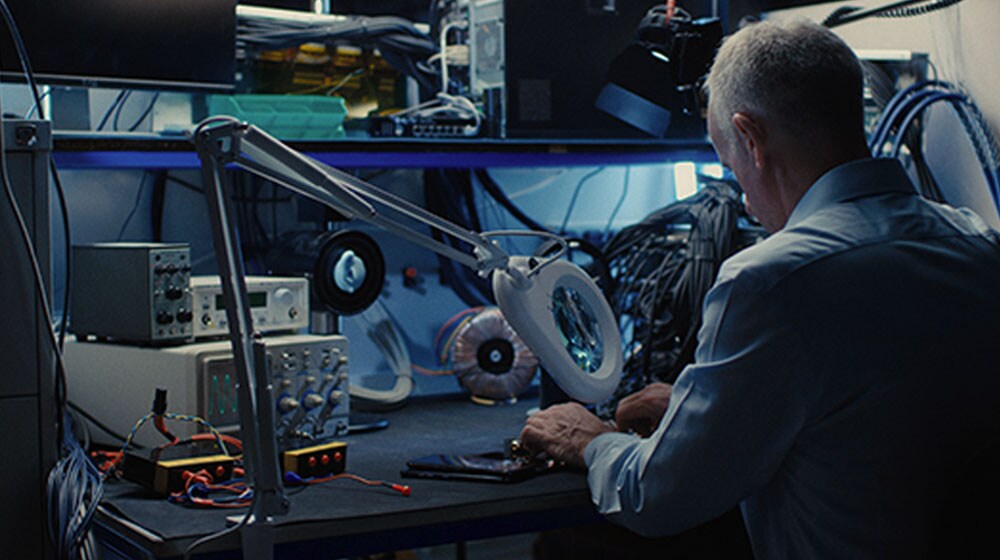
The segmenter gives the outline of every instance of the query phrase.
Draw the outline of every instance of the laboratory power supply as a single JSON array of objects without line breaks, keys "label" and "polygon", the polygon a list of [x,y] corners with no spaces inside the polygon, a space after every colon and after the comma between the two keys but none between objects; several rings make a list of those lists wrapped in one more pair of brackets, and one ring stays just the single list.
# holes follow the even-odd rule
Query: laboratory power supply
[{"label": "laboratory power supply", "polygon": [[[246,276],[248,302],[255,331],[265,333],[300,330],[309,327],[309,282],[303,277]],[[193,334],[196,339],[218,338],[228,334],[228,322],[220,278],[216,275],[192,276],[190,281],[195,315],[193,323]]]},{"label": "laboratory power supply", "polygon": [[72,251],[73,263],[70,314],[70,329],[79,339],[95,338],[143,344],[176,344],[193,340],[193,316],[190,283],[191,270],[189,245],[180,243],[113,242],[73,246]]},{"label": "laboratory power supply", "polygon": [[[69,392],[75,404],[88,411],[104,424],[121,434],[128,434],[137,421],[150,412],[156,388],[166,389],[168,412],[199,416],[224,433],[239,432],[239,418],[236,387],[237,378],[229,341],[200,342],[178,346],[150,347],[102,342],[66,340],[65,361]],[[347,433],[349,416],[348,339],[339,335],[273,335],[264,338],[272,391],[276,433],[281,450],[296,448],[305,442],[316,443]],[[152,429],[137,434],[137,441],[146,446],[162,444],[162,437]],[[198,428],[196,423],[180,423],[170,428],[180,437],[190,435]],[[94,440],[100,443],[122,444],[97,430],[92,430]]]}]

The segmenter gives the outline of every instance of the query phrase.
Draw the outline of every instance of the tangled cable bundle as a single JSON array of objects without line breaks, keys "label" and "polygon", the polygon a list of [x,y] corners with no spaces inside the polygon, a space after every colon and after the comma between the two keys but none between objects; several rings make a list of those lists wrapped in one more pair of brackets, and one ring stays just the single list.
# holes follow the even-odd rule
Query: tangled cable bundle
[{"label": "tangled cable bundle", "polygon": [[538,359],[528,348],[506,320],[499,309],[494,307],[476,307],[462,311],[447,320],[438,333],[435,344],[441,362],[450,366],[445,370],[430,370],[414,368],[426,374],[453,374],[463,388],[470,392],[474,398],[484,398],[494,400],[509,400],[521,394],[530,384],[538,367]]},{"label": "tangled cable bundle", "polygon": [[745,213],[738,187],[725,181],[710,181],[697,194],[652,213],[639,223],[621,230],[603,247],[613,280],[610,299],[620,323],[625,356],[622,381],[612,397],[596,406],[598,416],[612,417],[620,399],[655,381],[673,382],[684,366],[693,360],[704,297],[712,286],[722,261],[763,234],[760,229],[741,230],[738,226]]},{"label": "tangled cable bundle", "polygon": [[438,72],[427,65],[424,60],[437,52],[436,42],[425,33],[417,29],[411,21],[393,16],[314,16],[308,19],[283,19],[271,16],[240,13],[238,17],[237,38],[238,46],[249,51],[294,47],[309,42],[328,43],[345,42],[355,44],[370,44],[378,48],[387,62],[398,70],[415,79],[425,88],[433,89]]}]

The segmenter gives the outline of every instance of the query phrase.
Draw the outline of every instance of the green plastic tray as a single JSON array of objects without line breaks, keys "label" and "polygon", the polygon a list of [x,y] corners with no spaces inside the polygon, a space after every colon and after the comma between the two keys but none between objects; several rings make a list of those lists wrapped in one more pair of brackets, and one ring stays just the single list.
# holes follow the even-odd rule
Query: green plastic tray
[{"label": "green plastic tray", "polygon": [[229,115],[258,126],[272,135],[281,139],[296,140],[323,140],[341,138],[345,136],[343,122],[346,115],[346,106],[343,98],[334,96],[283,95],[277,94],[238,94],[234,95],[209,95],[208,106],[210,115]]}]

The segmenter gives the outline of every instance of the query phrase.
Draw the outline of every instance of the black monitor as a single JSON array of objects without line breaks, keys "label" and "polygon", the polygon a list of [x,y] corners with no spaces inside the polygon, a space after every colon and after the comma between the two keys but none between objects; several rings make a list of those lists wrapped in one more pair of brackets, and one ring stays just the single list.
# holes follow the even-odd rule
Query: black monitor
[{"label": "black monitor", "polygon": [[[139,88],[171,90],[227,91],[233,88],[235,75],[236,0],[5,0],[19,29],[38,82],[49,84],[120,88]],[[25,80],[7,25],[0,25],[0,74],[4,80]]]},{"label": "black monitor", "polygon": [[314,4],[313,0],[239,0],[239,4],[272,8],[296,10],[312,12]]}]

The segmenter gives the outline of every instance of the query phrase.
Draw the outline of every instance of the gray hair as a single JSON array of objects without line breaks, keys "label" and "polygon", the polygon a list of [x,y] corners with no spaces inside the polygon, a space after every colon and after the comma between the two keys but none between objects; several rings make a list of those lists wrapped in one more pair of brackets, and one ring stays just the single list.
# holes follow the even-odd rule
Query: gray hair
[{"label": "gray hair", "polygon": [[836,35],[827,29],[804,19],[785,21],[765,21],[749,25],[726,39],[720,48],[706,83],[714,122],[729,142],[734,133],[730,119],[735,112],[745,112],[753,116],[764,117],[791,133],[807,139],[818,136],[836,141],[852,139],[863,133],[863,71],[853,51]]}]

